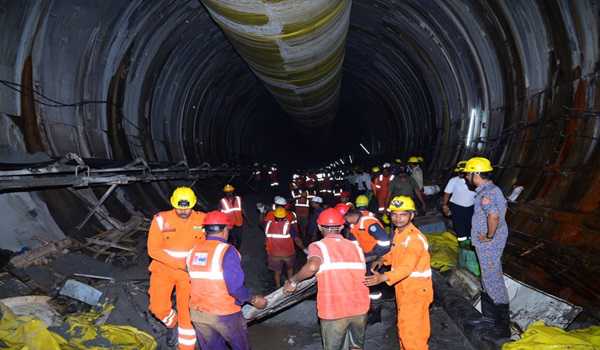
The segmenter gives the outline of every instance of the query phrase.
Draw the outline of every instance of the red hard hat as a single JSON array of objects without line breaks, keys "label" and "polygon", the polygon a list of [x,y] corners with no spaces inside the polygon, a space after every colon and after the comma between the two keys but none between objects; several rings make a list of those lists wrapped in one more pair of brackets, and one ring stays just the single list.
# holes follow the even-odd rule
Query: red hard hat
[{"label": "red hard hat", "polygon": [[346,215],[346,213],[350,210],[350,206],[348,204],[344,203],[340,203],[336,205],[335,208],[342,216]]},{"label": "red hard hat", "polygon": [[208,213],[207,213],[204,219],[203,225],[226,225],[231,228],[232,224],[229,217],[224,213],[219,211],[212,211]]},{"label": "red hard hat", "polygon": [[345,221],[343,216],[338,209],[334,208],[329,208],[322,211],[317,220],[317,224],[323,226],[344,226]]}]

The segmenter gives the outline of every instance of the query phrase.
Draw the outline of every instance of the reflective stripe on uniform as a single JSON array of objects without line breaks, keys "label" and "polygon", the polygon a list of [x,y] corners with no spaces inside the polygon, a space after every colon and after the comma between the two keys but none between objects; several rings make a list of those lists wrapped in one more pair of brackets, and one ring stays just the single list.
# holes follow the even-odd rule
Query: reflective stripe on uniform
[{"label": "reflective stripe on uniform", "polygon": [[266,237],[269,238],[280,239],[284,239],[291,238],[291,235],[287,234],[276,234],[266,233]]},{"label": "reflective stripe on uniform", "polygon": [[183,251],[173,250],[163,249],[164,252],[170,256],[174,258],[180,259],[184,259],[188,257],[189,251]]},{"label": "reflective stripe on uniform", "polygon": [[458,237],[457,240],[460,242],[465,241],[469,238],[465,237]]},{"label": "reflective stripe on uniform", "polygon": [[390,241],[379,241],[378,239],[377,244],[379,246],[385,247],[390,246]]},{"label": "reflective stripe on uniform", "polygon": [[178,340],[179,344],[188,346],[192,346],[196,344],[196,339],[195,336],[192,340],[192,338],[187,339],[189,338],[178,337]]},{"label": "reflective stripe on uniform", "polygon": [[364,255],[361,249],[358,244],[354,245],[359,255],[361,262],[332,262],[327,246],[321,241],[314,242],[320,249],[323,257],[323,261],[319,268],[319,270],[317,273],[330,270],[361,270],[366,271]]},{"label": "reflective stripe on uniform", "polygon": [[428,270],[420,272],[416,271],[410,273],[409,277],[416,278],[427,278],[432,277],[432,273],[431,269],[428,269]]},{"label": "reflective stripe on uniform", "polygon": [[161,321],[168,327],[172,325],[174,320],[175,320],[176,313],[174,309],[171,309],[170,313],[164,318]]},{"label": "reflective stripe on uniform", "polygon": [[156,222],[160,231],[163,231],[164,227],[164,219],[161,215],[157,215],[155,216]]}]

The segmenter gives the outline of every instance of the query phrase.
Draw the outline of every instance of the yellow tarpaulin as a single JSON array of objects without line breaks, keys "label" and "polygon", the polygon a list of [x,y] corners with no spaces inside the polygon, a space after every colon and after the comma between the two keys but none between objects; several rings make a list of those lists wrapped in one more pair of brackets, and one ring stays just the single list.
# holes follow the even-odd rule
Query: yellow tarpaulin
[{"label": "yellow tarpaulin", "polygon": [[456,266],[458,258],[458,242],[456,236],[450,232],[445,232],[439,233],[426,234],[427,239],[430,246],[431,264],[432,267],[441,271],[442,272]]},{"label": "yellow tarpaulin", "polygon": [[[28,316],[17,316],[0,302],[0,309],[2,316],[0,323],[0,342],[12,350],[90,350],[111,349],[134,350],[154,350],[158,347],[156,341],[148,334],[133,327],[107,324],[97,326],[93,323],[103,313],[99,312],[90,312],[67,317],[63,325],[57,328],[57,332],[50,331],[44,322],[34,317]],[[58,334],[61,330],[65,331],[63,335]]]},{"label": "yellow tarpaulin", "polygon": [[565,349],[574,350],[593,350],[600,349],[600,326],[596,326],[567,332],[561,328],[546,326],[542,321],[538,321],[531,324],[523,334],[520,340],[513,342],[504,344],[501,350],[561,350]]}]

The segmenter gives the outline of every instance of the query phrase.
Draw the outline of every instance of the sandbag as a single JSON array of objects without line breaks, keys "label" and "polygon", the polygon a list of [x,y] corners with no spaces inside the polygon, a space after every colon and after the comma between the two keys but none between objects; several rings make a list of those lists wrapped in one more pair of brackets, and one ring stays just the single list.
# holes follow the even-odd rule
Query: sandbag
[{"label": "sandbag", "polygon": [[600,326],[594,326],[583,329],[571,331],[568,332],[557,327],[546,326],[543,321],[538,321],[531,324],[523,334],[520,340],[504,344],[501,350],[556,350],[560,349],[581,350],[585,350],[600,349]]},{"label": "sandbag", "polygon": [[429,250],[431,258],[431,267],[435,268],[442,272],[446,271],[453,267],[457,266],[458,254],[458,242],[456,236],[450,232],[426,234],[429,245]]}]

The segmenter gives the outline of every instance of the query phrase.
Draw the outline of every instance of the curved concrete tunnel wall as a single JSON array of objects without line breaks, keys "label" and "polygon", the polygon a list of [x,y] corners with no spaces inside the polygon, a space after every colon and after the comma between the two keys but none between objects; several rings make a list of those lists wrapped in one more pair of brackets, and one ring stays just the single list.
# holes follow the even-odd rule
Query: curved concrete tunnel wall
[{"label": "curved concrete tunnel wall", "polygon": [[[156,1],[10,1],[0,4],[0,27],[4,33],[0,46],[4,54],[0,66],[0,78],[23,84],[23,93],[0,88],[0,110],[4,124],[15,132],[1,134],[2,151],[27,159],[35,152],[57,157],[71,151],[88,158],[125,160],[140,157],[154,161],[221,164],[264,160],[303,159],[315,153],[324,158],[360,152],[360,141],[378,158],[424,154],[431,178],[442,178],[456,161],[477,153],[489,156],[497,166],[496,180],[507,191],[515,184],[526,186],[521,201],[510,213],[512,228],[533,237],[555,242],[587,257],[599,254],[599,231],[600,152],[597,145],[600,134],[598,71],[600,55],[599,3],[592,1],[484,1],[352,0],[337,117],[324,142],[312,142],[288,116],[240,56],[198,0]],[[105,206],[111,214],[123,220],[135,209],[148,214],[165,206],[170,183],[123,187]],[[86,211],[77,208],[81,200],[65,189],[32,193],[41,198],[63,231],[70,233]],[[572,300],[591,296],[588,283],[573,291],[539,270],[527,271],[527,279],[554,286]],[[108,101],[67,107],[48,106],[34,101],[54,102],[28,92],[30,87],[59,102]],[[208,199],[217,193],[209,181],[199,187]],[[101,192],[86,190],[97,197]]]}]

